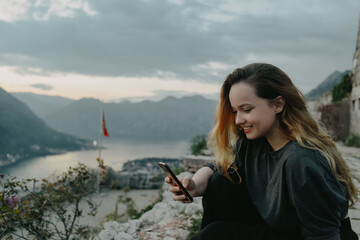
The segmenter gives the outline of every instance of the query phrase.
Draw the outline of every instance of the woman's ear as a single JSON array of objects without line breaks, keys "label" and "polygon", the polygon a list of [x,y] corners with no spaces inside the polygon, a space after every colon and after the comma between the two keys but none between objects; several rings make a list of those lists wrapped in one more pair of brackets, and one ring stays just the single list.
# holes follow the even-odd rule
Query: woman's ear
[{"label": "woman's ear", "polygon": [[285,106],[286,101],[284,97],[283,96],[279,96],[274,99],[272,104],[273,104],[274,109],[275,113],[279,113],[282,112]]}]

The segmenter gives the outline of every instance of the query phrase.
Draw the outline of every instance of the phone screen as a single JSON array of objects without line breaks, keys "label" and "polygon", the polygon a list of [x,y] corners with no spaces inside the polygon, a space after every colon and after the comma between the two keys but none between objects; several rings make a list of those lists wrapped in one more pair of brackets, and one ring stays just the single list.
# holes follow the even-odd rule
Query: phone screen
[{"label": "phone screen", "polygon": [[167,175],[167,176],[171,177],[180,188],[182,192],[186,195],[187,199],[192,202],[193,200],[192,196],[189,193],[185,188],[180,181],[173,172],[167,164],[162,162],[158,162],[159,165],[164,171]]}]

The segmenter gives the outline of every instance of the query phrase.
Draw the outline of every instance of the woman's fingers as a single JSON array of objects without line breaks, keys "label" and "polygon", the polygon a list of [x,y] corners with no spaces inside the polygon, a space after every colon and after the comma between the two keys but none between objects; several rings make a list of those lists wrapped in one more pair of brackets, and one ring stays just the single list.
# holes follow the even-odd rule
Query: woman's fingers
[{"label": "woman's fingers", "polygon": [[183,178],[182,180],[182,184],[186,189],[188,187],[191,179],[189,176],[187,176]]},{"label": "woman's fingers", "polygon": [[177,193],[180,192],[180,188],[177,186],[170,186],[169,189],[169,191],[173,193]]},{"label": "woman's fingers", "polygon": [[[173,192],[173,200],[182,202],[183,203],[190,203],[189,199],[187,199],[187,197],[180,188],[173,180],[171,177],[166,177],[164,181],[171,186],[169,186],[169,190],[172,194]],[[186,189],[189,184],[191,180],[191,178],[190,177],[186,177],[183,179],[179,179],[180,181],[184,186]]]},{"label": "woman's fingers", "polygon": [[175,195],[174,193],[173,199],[176,201],[185,201],[187,199],[185,195],[184,194],[180,195]]},{"label": "woman's fingers", "polygon": [[165,177],[164,181],[169,184],[170,182],[170,181],[169,177]]},{"label": "woman's fingers", "polygon": [[166,183],[174,186],[176,185],[172,178],[168,177],[166,177],[165,180]]},{"label": "woman's fingers", "polygon": [[169,184],[173,185],[172,180],[170,177],[166,177],[165,180],[166,183]]}]

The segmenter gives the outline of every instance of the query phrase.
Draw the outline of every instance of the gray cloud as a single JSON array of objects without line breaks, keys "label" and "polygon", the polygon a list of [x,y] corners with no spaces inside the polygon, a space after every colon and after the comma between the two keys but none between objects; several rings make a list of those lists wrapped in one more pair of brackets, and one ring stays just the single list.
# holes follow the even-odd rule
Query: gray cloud
[{"label": "gray cloud", "polygon": [[[222,5],[223,1],[216,0],[208,1],[195,0],[173,1],[130,0],[124,1],[93,1],[88,2],[97,15],[90,16],[80,11],[72,18],[53,17],[46,21],[27,20],[12,23],[0,22],[0,63],[28,68],[41,68],[45,71],[59,71],[93,75],[116,76],[166,76],[173,73],[178,79],[197,79],[201,81],[220,82],[234,68],[255,61],[265,61],[273,63],[286,71],[302,89],[308,90],[321,81],[334,70],[350,69],[355,45],[360,7],[358,0],[340,1],[320,0],[314,5],[313,1],[305,0],[301,4],[283,0],[272,1],[270,6],[267,1],[255,1],[249,5],[243,1],[231,1],[229,6]],[[214,70],[210,62],[222,64],[220,68]]]},{"label": "gray cloud", "polygon": [[37,83],[39,84],[32,84],[31,87],[37,88],[42,90],[49,91],[53,89],[53,87],[49,85],[45,84]]}]

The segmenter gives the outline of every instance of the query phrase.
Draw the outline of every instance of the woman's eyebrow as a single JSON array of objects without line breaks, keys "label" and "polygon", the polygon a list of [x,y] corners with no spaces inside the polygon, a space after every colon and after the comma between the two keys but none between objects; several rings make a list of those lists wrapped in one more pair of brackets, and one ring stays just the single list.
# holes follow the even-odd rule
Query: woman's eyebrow
[{"label": "woman's eyebrow", "polygon": [[249,103],[245,103],[240,105],[233,107],[235,106],[231,106],[232,109],[240,108],[247,107],[253,107],[254,105]]},{"label": "woman's eyebrow", "polygon": [[245,103],[240,105],[237,107],[241,108],[249,106],[253,107],[252,106],[254,105],[249,103]]}]

